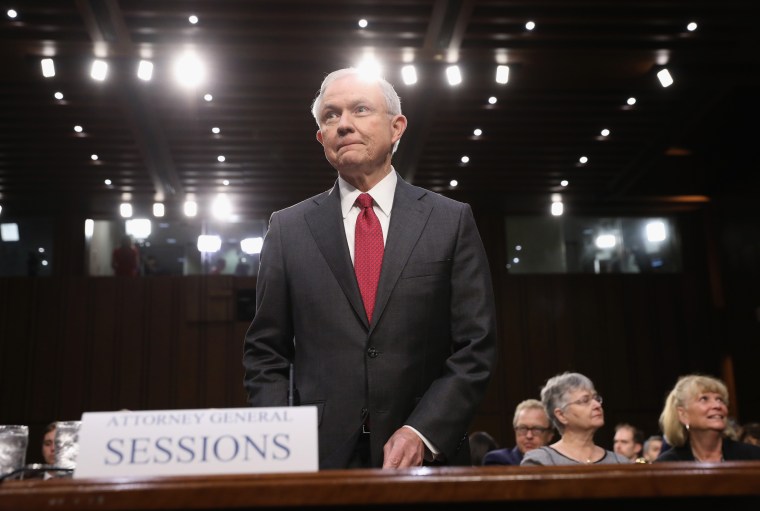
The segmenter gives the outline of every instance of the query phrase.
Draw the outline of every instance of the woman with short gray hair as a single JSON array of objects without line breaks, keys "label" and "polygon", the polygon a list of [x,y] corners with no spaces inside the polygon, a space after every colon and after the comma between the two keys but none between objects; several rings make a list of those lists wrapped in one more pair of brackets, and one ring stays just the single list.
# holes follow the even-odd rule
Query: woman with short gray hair
[{"label": "woman with short gray hair", "polygon": [[604,413],[602,407],[602,397],[596,392],[592,381],[583,374],[572,372],[565,372],[549,379],[541,391],[541,399],[553,424],[560,435],[560,439],[549,446],[540,447],[527,452],[520,465],[567,465],[590,464],[628,464],[630,460],[595,444],[594,437],[596,431],[604,425]]}]

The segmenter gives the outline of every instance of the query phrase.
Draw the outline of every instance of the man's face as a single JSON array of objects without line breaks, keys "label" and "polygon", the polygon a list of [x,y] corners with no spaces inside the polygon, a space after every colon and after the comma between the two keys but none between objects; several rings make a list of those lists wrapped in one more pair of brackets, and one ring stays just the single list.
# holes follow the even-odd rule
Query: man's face
[{"label": "man's face", "polygon": [[553,433],[547,416],[541,409],[533,408],[528,408],[519,412],[514,428],[515,432],[516,444],[519,450],[524,454],[528,451],[548,444],[551,440]]},{"label": "man's face", "polygon": [[378,84],[373,81],[366,81],[357,76],[349,75],[332,82],[327,88],[318,114],[319,128],[316,139],[323,145],[326,158],[341,174],[354,175],[360,173],[365,174],[384,166],[390,162],[393,144],[401,137],[406,126],[406,118],[402,115],[391,116],[387,111],[386,101]]},{"label": "man's face", "polygon": [[55,429],[48,432],[43,436],[42,452],[45,463],[51,465],[55,464]]},{"label": "man's face", "polygon": [[614,452],[632,460],[635,459],[640,448],[639,444],[635,443],[633,431],[629,428],[623,427],[616,432],[614,438]]}]

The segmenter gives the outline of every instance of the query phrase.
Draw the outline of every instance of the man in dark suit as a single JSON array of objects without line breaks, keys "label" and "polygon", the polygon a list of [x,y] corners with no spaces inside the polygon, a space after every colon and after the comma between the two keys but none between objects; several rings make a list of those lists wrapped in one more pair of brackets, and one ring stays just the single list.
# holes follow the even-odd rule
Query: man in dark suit
[{"label": "man in dark suit", "polygon": [[[318,125],[317,137],[330,164],[339,172],[334,188],[272,215],[261,254],[257,285],[256,311],[244,341],[245,386],[251,406],[286,406],[289,402],[289,368],[293,364],[293,404],[317,406],[319,427],[319,461],[321,469],[357,467],[401,468],[431,463],[470,465],[467,429],[485,392],[495,358],[496,324],[492,284],[487,258],[469,206],[404,182],[391,165],[391,158],[408,123],[393,87],[383,79],[367,79],[353,68],[335,71],[325,78],[311,109]],[[362,246],[355,247],[356,227],[368,215],[383,228],[380,237],[379,284],[369,292],[353,270]],[[362,192],[370,194],[370,202],[358,207]]]}]

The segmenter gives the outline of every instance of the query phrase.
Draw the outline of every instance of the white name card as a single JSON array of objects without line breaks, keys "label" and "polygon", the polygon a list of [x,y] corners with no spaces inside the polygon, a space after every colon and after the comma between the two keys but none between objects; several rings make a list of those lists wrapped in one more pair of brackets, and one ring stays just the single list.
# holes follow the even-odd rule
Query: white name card
[{"label": "white name card", "polygon": [[83,413],[79,435],[79,450],[73,477],[78,478],[167,475],[309,472],[318,471],[317,409],[312,406],[294,407],[202,409],[146,411],[91,412]]}]

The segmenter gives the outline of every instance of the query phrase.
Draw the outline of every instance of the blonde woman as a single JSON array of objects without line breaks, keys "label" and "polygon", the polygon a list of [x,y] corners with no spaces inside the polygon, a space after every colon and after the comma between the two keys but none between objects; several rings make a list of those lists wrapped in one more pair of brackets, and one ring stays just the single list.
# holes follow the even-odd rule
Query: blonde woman
[{"label": "blonde woman", "polygon": [[660,417],[660,424],[666,440],[672,447],[659,455],[655,462],[680,461],[691,461],[714,462],[741,460],[760,460],[760,447],[735,441],[727,436],[729,396],[726,385],[719,379],[707,375],[692,374],[680,378],[666,399],[665,405]]}]

